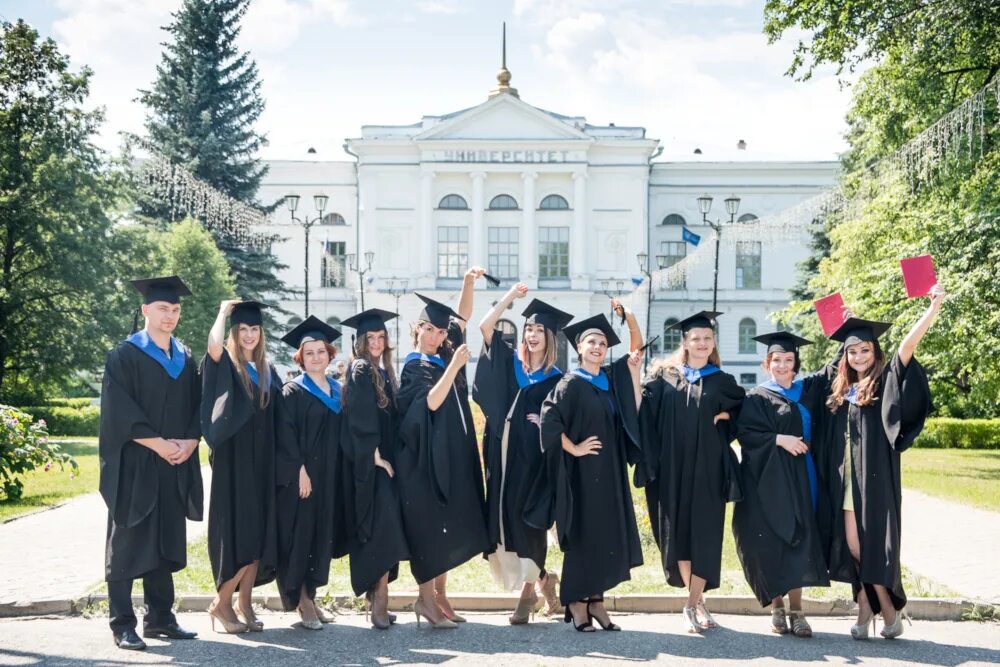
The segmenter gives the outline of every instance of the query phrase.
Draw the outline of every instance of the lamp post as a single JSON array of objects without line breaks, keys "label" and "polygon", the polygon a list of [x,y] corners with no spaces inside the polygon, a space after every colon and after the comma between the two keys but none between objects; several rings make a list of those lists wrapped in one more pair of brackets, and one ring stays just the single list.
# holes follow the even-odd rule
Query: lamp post
[{"label": "lamp post", "polygon": [[[714,223],[708,220],[708,213],[710,212],[713,198],[706,194],[697,199],[699,209],[703,218],[703,223],[711,227],[715,233],[715,253],[713,287],[712,311],[717,311],[717,300],[720,246],[722,223],[718,221]],[[735,216],[738,211],[741,199],[734,196],[729,196],[725,201],[726,210],[730,217],[730,225],[734,222]]]},{"label": "lamp post", "polygon": [[[646,316],[645,341],[649,341],[650,333],[651,309],[654,273],[648,265],[648,255],[644,252],[637,253],[637,259],[641,273],[648,279],[647,303]],[[656,255],[657,270],[663,270],[666,265],[667,259],[666,255]],[[644,360],[644,372],[647,370],[650,353],[652,351],[647,350]]]},{"label": "lamp post", "polygon": [[[610,298],[619,297],[625,293],[624,285],[626,281],[619,279],[605,279],[601,281],[602,292]],[[613,328],[615,328],[615,319],[616,315],[613,309],[611,309],[610,318],[610,322]],[[609,348],[608,352],[609,358],[609,362],[613,362],[613,354]]]},{"label": "lamp post", "polygon": [[317,216],[311,220],[308,216],[299,219],[295,214],[299,204],[300,196],[296,194],[289,194],[285,198],[290,215],[292,221],[303,226],[304,230],[304,292],[305,318],[309,318],[309,239],[311,227],[322,220],[324,210],[328,202],[328,197],[323,194],[314,195],[314,206],[317,211]]},{"label": "lamp post", "polygon": [[[399,303],[402,296],[408,293],[408,279],[402,279],[390,278],[388,281],[388,287],[386,291],[395,299],[395,311],[398,315],[399,309]],[[399,346],[399,340],[400,318],[395,318],[395,348],[397,352],[396,362],[397,370],[396,368],[397,375],[401,370],[400,365],[401,359],[398,354]]]},{"label": "lamp post", "polygon": [[366,251],[364,254],[365,265],[363,269],[361,265],[357,260],[356,254],[352,253],[347,254],[348,269],[358,274],[359,278],[359,282],[361,309],[363,312],[365,309],[364,298],[364,277],[371,269],[374,256],[374,251]]}]

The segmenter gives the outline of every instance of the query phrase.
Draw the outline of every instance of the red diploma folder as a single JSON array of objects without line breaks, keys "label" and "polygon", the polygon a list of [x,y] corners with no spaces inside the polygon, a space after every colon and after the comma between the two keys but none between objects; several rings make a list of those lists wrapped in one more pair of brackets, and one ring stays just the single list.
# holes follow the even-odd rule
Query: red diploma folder
[{"label": "red diploma folder", "polygon": [[937,282],[932,255],[927,254],[919,256],[900,260],[907,296],[911,298],[927,296],[932,288]]},{"label": "red diploma folder", "polygon": [[844,314],[845,306],[842,295],[838,292],[822,298],[814,302],[815,307],[823,330],[824,335],[829,336],[839,328],[847,319]]}]

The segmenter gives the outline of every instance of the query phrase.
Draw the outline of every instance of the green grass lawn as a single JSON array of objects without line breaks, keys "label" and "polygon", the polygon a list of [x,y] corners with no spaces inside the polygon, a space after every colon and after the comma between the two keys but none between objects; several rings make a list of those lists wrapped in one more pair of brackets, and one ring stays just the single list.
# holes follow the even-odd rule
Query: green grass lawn
[{"label": "green grass lawn", "polygon": [[0,522],[31,513],[62,503],[77,495],[98,491],[99,467],[97,451],[97,438],[79,437],[63,438],[53,437],[52,440],[75,458],[79,465],[79,471],[74,475],[70,466],[65,466],[62,470],[57,464],[47,472],[42,469],[38,469],[27,474],[22,478],[24,485],[24,494],[19,500],[0,500]]},{"label": "green grass lawn", "polygon": [[905,488],[910,488],[931,495],[994,511],[1000,511],[1000,451],[984,450],[927,449],[912,448],[902,454],[902,480]]}]

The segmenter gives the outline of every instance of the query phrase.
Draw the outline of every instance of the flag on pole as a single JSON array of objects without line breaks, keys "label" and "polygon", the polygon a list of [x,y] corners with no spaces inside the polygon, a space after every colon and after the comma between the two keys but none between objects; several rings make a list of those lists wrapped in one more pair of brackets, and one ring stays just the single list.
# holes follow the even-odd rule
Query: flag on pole
[{"label": "flag on pole", "polygon": [[690,243],[694,246],[697,247],[701,240],[701,236],[694,233],[684,226],[682,229],[682,237],[684,241]]}]

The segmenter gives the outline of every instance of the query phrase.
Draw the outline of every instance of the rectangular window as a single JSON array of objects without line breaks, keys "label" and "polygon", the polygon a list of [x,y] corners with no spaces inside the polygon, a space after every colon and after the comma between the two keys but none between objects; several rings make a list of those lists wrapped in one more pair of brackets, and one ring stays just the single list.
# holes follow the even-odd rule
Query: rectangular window
[{"label": "rectangular window", "polygon": [[468,227],[438,227],[438,278],[462,278],[468,267]]},{"label": "rectangular window", "polygon": [[736,247],[736,289],[761,289],[761,242],[737,242]]},{"label": "rectangular window", "polygon": [[540,280],[560,281],[569,279],[569,237],[570,231],[569,227],[539,227],[539,259],[538,263]]},{"label": "rectangular window", "polygon": [[324,252],[321,258],[321,287],[340,288],[346,286],[346,242],[334,242],[326,241],[324,245]]},{"label": "rectangular window", "polygon": [[488,227],[488,270],[490,274],[502,280],[517,280],[519,272],[519,254],[518,227]]},{"label": "rectangular window", "polygon": [[[687,247],[687,243],[683,241],[679,242],[668,241],[660,243],[660,253],[666,257],[665,270],[670,268],[682,261],[686,257]],[[675,272],[668,272],[664,274],[663,283],[663,289],[684,289],[686,286],[686,271],[682,270],[679,275]]]},{"label": "rectangular window", "polygon": [[755,373],[740,373],[740,385],[747,389],[754,387],[757,383],[757,377]]}]

